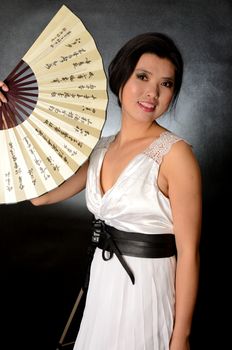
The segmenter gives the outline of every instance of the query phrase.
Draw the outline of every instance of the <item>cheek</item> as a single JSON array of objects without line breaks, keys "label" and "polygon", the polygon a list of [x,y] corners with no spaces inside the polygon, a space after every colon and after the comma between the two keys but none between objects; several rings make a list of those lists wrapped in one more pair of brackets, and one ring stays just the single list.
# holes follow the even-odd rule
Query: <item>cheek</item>
[{"label": "cheek", "polygon": [[173,94],[171,94],[168,99],[167,102],[168,107],[169,106],[173,98]]},{"label": "cheek", "polygon": [[132,99],[138,97],[139,91],[139,90],[137,85],[132,83],[133,82],[128,81],[126,85],[124,87],[122,92],[120,96],[124,101],[132,101]]},{"label": "cheek", "polygon": [[170,104],[173,98],[173,91],[168,91],[163,97],[163,102],[166,107],[168,107]]}]

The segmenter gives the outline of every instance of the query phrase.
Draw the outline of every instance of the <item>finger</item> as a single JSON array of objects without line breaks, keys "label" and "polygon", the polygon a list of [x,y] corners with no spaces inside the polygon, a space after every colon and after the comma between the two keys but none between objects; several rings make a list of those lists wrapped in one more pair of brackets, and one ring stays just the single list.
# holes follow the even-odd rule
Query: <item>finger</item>
[{"label": "finger", "polygon": [[0,81],[0,87],[2,90],[7,92],[9,89],[7,85],[2,81]]},{"label": "finger", "polygon": [[[7,85],[2,81],[0,81],[0,88],[3,91],[7,92],[9,89]],[[2,102],[6,103],[7,101],[6,97],[4,95],[1,91],[1,90],[0,90],[0,102]]]},{"label": "finger", "polygon": [[6,103],[7,101],[7,100],[3,93],[0,92],[0,102],[2,102]]}]

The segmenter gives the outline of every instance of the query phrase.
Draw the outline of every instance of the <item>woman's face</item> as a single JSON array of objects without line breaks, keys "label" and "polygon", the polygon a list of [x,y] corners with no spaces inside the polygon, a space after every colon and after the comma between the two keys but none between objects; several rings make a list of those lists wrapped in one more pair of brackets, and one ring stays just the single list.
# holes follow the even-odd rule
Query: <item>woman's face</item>
[{"label": "woman's face", "polygon": [[140,122],[152,122],[158,118],[167,111],[172,100],[174,90],[175,68],[172,62],[165,58],[161,58],[154,54],[150,53],[145,53],[140,58],[136,66],[134,71],[126,83],[121,93],[122,116],[124,117],[135,119]]}]

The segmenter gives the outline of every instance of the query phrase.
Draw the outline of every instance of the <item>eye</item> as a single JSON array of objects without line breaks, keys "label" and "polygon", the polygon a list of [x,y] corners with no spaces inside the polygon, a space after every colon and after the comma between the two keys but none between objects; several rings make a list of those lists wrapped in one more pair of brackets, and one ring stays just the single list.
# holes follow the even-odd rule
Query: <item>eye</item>
[{"label": "eye", "polygon": [[172,88],[174,85],[173,81],[168,80],[161,83],[163,84],[160,85],[167,87],[168,88]]},{"label": "eye", "polygon": [[137,73],[136,76],[139,80],[146,81],[148,80],[148,77],[146,73]]}]

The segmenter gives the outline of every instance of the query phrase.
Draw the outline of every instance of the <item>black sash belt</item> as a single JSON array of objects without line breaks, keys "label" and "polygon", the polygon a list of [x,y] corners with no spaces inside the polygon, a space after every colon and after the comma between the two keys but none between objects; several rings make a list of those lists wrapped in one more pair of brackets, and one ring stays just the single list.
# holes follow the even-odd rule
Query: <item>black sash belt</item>
[{"label": "black sash belt", "polygon": [[[170,257],[176,254],[175,235],[170,233],[164,234],[146,234],[122,231],[108,225],[102,220],[93,220],[92,245],[89,250],[89,257],[91,261],[96,247],[102,249],[102,257],[105,261],[110,260],[113,256],[114,253],[128,274],[133,284],[136,282],[133,274],[122,255],[137,257],[148,258],[161,258]],[[89,277],[89,272],[88,270],[86,282],[84,287],[87,289]]]}]

